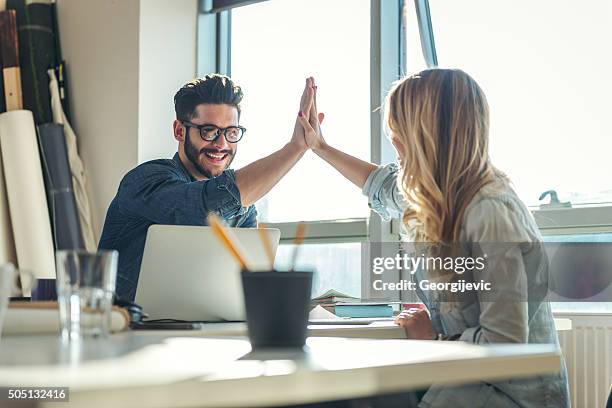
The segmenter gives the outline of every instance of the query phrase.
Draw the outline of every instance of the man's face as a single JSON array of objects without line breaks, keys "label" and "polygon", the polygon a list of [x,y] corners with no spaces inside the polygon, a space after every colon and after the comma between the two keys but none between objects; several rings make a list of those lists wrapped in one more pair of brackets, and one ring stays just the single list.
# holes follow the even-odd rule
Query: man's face
[{"label": "man's face", "polygon": [[[233,160],[237,150],[237,143],[228,143],[223,134],[213,141],[205,141],[201,137],[198,129],[189,127],[186,130],[184,146],[184,150],[186,158],[197,171],[207,178],[211,178],[219,175],[226,169],[227,169]],[[214,125],[220,128],[225,128],[231,126],[237,126],[239,123],[237,110],[234,106],[223,104],[201,104],[196,107],[196,115],[190,122],[197,125]]]}]

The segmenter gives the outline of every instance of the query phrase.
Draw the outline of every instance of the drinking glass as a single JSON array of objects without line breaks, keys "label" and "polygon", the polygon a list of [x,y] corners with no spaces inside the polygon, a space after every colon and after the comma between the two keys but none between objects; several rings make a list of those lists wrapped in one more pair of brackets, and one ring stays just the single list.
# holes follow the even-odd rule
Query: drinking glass
[{"label": "drinking glass", "polygon": [[118,251],[99,251],[94,253],[78,250],[61,250],[56,252],[57,278],[57,288],[60,318],[60,327],[62,339],[77,340],[84,337],[108,336],[110,330],[112,300],[116,281],[118,255]]}]

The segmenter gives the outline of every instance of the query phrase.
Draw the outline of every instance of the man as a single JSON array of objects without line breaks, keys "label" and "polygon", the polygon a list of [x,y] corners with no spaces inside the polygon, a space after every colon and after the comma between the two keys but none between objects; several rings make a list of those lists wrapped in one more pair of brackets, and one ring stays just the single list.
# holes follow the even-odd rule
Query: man
[{"label": "man", "polygon": [[[235,227],[256,227],[257,223],[254,203],[262,197],[291,169],[307,150],[302,127],[296,122],[292,138],[283,148],[236,171],[228,169],[237,152],[237,146],[247,130],[239,125],[242,90],[228,77],[216,73],[187,83],[174,96],[176,119],[173,124],[174,137],[178,142],[178,151],[172,159],[160,159],[143,163],[125,175],[108,209],[99,248],[119,250],[119,260],[116,293],[120,299],[134,300],[148,226],[155,224],[194,225],[206,225],[207,214],[213,211],[226,220],[229,225]],[[314,92],[312,79],[308,78],[300,106],[300,113],[308,114],[310,107],[305,105],[309,95]]]}]

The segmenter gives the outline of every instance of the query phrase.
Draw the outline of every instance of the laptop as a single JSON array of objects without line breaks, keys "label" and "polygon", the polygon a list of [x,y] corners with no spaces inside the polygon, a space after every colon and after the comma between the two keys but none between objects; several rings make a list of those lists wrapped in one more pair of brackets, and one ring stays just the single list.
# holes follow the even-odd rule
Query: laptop
[{"label": "laptop", "polygon": [[[194,226],[182,226],[152,225],[148,230],[136,295],[136,301],[149,316],[149,319],[173,319],[189,321],[245,321],[245,314],[240,269],[239,265],[215,236],[210,227]],[[246,259],[253,270],[269,270],[269,262],[258,230],[253,228],[229,228],[244,250]],[[280,231],[276,229],[266,229],[274,255],[280,239]]]}]

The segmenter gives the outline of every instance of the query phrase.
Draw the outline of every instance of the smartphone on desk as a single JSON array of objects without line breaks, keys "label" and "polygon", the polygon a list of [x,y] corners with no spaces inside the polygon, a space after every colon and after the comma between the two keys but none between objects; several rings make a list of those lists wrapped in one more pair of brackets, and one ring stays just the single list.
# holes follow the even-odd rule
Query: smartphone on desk
[{"label": "smartphone on desk", "polygon": [[133,322],[131,325],[131,329],[136,330],[199,330],[203,328],[203,323],[197,322],[148,322]]}]

